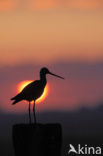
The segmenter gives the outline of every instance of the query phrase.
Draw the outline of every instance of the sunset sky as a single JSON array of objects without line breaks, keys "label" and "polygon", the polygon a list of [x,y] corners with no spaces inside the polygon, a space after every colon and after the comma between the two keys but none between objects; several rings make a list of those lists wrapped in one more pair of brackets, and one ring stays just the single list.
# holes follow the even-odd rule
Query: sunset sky
[{"label": "sunset sky", "polygon": [[0,0],[0,53],[1,51],[0,58],[0,65],[11,65],[23,63],[47,63],[59,61],[73,61],[77,60],[84,61],[96,61],[103,60],[103,0],[34,0],[24,0],[26,1],[20,0]]},{"label": "sunset sky", "polygon": [[[65,81],[54,78],[48,76],[51,87],[50,92],[46,100],[48,104],[45,105],[45,108],[41,103],[41,108],[46,109],[64,109],[73,107],[80,105],[83,103],[94,103],[102,101],[102,95],[103,91],[102,86],[103,80],[102,82],[103,74],[102,70],[103,54],[103,0],[0,0],[0,80],[2,92],[0,96],[1,109],[6,110],[20,109],[20,104],[18,104],[17,108],[11,108],[9,99],[16,94],[17,84],[23,80],[28,80],[37,79],[39,71],[42,66],[46,66],[52,70],[52,72],[56,73],[67,78]],[[54,85],[55,92],[52,90]],[[80,70],[79,76],[77,75]],[[64,103],[64,106],[61,104]]]}]

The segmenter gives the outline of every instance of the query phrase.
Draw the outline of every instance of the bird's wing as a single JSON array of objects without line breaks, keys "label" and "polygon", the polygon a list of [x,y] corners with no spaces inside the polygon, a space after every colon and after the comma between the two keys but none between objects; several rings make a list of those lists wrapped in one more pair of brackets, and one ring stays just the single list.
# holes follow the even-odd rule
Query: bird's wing
[{"label": "bird's wing", "polygon": [[39,96],[40,98],[40,96],[42,93],[44,88],[42,84],[41,85],[40,80],[35,80],[37,81],[34,81],[26,86],[20,93],[11,99],[12,100],[16,100],[12,103],[14,104],[22,100],[27,99],[25,100],[30,100],[30,101],[34,99],[37,99]]},{"label": "bird's wing", "polygon": [[36,95],[39,91],[40,87],[41,89],[41,84],[39,80],[35,80],[37,81],[34,81],[26,86],[22,91],[22,93],[24,96],[28,96],[34,94],[32,95]]}]

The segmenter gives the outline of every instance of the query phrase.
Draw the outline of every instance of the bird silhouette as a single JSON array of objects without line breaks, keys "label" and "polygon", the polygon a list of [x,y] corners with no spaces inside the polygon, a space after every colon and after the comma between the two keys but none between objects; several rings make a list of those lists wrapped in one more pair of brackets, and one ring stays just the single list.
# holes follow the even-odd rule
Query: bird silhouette
[{"label": "bird silhouette", "polygon": [[29,102],[29,110],[28,108],[29,112],[29,123],[31,123],[31,116],[30,112],[31,114],[30,105],[31,101],[34,101],[33,108],[34,122],[36,123],[35,107],[35,101],[41,96],[43,92],[47,82],[46,78],[46,74],[49,74],[55,76],[59,78],[64,79],[63,77],[57,75],[52,73],[45,67],[43,67],[40,71],[40,80],[37,80],[32,82],[25,87],[24,88],[20,93],[15,96],[16,97],[14,97],[10,99],[15,101],[12,103],[13,105],[23,100],[25,100]]}]

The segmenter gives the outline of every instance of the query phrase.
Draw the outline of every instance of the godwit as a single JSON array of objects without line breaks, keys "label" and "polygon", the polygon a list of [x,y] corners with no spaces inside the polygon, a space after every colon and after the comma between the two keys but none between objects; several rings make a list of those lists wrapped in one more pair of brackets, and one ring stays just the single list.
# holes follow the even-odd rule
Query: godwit
[{"label": "godwit", "polygon": [[20,93],[15,96],[16,97],[14,97],[10,99],[15,101],[12,103],[13,105],[23,100],[27,100],[29,103],[29,121],[31,124],[31,120],[30,107],[30,102],[33,101],[34,101],[33,107],[34,121],[36,123],[35,107],[35,103],[36,99],[37,99],[41,96],[43,92],[47,82],[46,78],[46,74],[49,74],[55,76],[59,78],[64,79],[64,78],[55,74],[51,73],[48,69],[44,67],[44,69],[43,67],[40,71],[40,80],[37,80],[32,82],[25,87]]}]

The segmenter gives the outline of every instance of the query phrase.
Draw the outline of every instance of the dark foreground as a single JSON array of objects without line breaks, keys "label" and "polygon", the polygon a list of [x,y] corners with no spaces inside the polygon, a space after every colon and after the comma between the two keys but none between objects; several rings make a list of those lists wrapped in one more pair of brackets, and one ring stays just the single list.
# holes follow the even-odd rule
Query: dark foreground
[{"label": "dark foreground", "polygon": [[61,156],[62,137],[62,129],[60,124],[40,124],[36,123],[38,124],[22,124],[14,125],[13,128],[12,132],[13,136],[13,145],[15,153],[15,156],[34,156],[32,155],[39,156]]},{"label": "dark foreground", "polygon": [[[101,106],[94,109],[82,109],[77,111],[69,112],[47,112],[39,114],[39,116],[37,113],[37,119],[39,122],[40,123],[46,124],[47,123],[60,123],[62,127],[62,139],[63,137],[62,144],[62,156],[68,156],[69,146],[71,144],[77,147],[78,144],[80,144],[84,146],[92,146],[96,147],[99,146],[103,148],[103,107]],[[15,115],[5,114],[1,112],[0,117],[0,156],[14,156],[13,142],[12,137],[12,127],[13,125],[21,123],[22,121],[26,123],[28,122],[28,116],[27,114],[23,115]],[[103,155],[103,150],[102,153]]]}]

